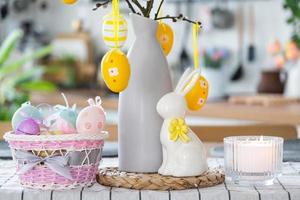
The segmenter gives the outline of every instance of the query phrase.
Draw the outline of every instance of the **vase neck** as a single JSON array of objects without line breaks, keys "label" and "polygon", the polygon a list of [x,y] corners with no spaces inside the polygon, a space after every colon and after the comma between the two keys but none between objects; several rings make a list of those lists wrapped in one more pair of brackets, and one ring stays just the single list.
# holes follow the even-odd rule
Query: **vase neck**
[{"label": "vase neck", "polygon": [[130,14],[130,16],[132,23],[134,32],[136,36],[143,35],[156,35],[158,23],[157,21],[145,17],[135,14]]}]

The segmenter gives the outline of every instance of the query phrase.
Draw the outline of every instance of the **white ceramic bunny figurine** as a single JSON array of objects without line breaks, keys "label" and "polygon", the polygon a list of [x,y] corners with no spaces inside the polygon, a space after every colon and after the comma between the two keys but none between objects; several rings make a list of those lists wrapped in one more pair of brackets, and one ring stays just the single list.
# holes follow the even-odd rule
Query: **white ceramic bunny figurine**
[{"label": "white ceramic bunny figurine", "polygon": [[157,111],[164,120],[160,134],[160,138],[163,149],[163,162],[158,172],[163,175],[168,175],[177,177],[194,176],[200,175],[208,169],[205,147],[201,141],[189,127],[185,123],[185,115],[187,108],[185,99],[185,95],[194,87],[200,75],[197,70],[187,69],[180,79],[174,92],[169,93],[163,96],[159,101],[157,105]]}]

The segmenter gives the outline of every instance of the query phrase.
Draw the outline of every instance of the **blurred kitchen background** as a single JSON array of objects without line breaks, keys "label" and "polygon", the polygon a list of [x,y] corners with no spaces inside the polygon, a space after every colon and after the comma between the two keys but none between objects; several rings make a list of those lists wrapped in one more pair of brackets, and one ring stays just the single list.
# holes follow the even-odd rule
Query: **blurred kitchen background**
[{"label": "blurred kitchen background", "polygon": [[[298,55],[299,38],[294,37],[295,41],[291,43],[293,35],[300,34],[300,6],[298,0],[166,0],[162,12],[174,15],[181,13],[187,14],[189,18],[201,20],[203,28],[199,37],[200,57],[203,73],[211,85],[209,102],[203,110],[195,113],[190,112],[188,122],[194,129],[198,131],[204,141],[215,143],[221,142],[224,136],[238,134],[264,134],[279,135],[289,139],[296,139],[300,122],[300,105],[298,99],[300,95],[300,67],[297,63]],[[21,79],[19,87],[12,87],[9,81],[5,82],[9,87],[3,85],[0,68],[0,93],[2,97],[2,103],[0,107],[0,120],[9,120],[10,114],[22,100],[29,99],[35,104],[46,102],[53,104],[62,104],[63,100],[60,96],[58,91],[64,91],[69,98],[71,103],[77,102],[80,106],[84,106],[87,97],[99,95],[104,99],[104,106],[108,112],[108,129],[112,132],[111,141],[116,140],[117,94],[110,93],[101,79],[99,65],[102,57],[108,49],[104,44],[102,37],[102,17],[111,11],[108,9],[92,10],[95,4],[92,0],[80,0],[74,5],[65,5],[59,0],[0,0],[0,44],[17,29],[22,29],[24,33],[17,44],[9,59],[13,60],[22,59],[23,55],[36,55],[22,63],[20,68],[28,72],[32,70],[33,76]],[[174,84],[186,67],[193,66],[193,52],[191,27],[189,23],[175,22],[164,21],[173,27],[174,33],[174,45],[171,53],[167,56]],[[128,38],[124,50],[127,51],[134,38],[130,22],[127,20],[129,24]],[[126,4],[121,1],[121,11],[127,19],[129,11]],[[2,130],[9,130],[9,124],[2,123]],[[46,48],[43,56],[36,56],[42,48]],[[54,47],[47,53],[47,47],[50,43]],[[33,70],[37,65],[43,70],[37,72]],[[24,92],[25,96],[18,99],[20,92]],[[287,85],[288,79],[293,79],[291,83]],[[17,104],[10,109],[9,105]],[[155,1],[156,7],[160,1]]]},{"label": "blurred kitchen background", "polygon": [[[273,67],[268,61],[267,47],[271,42],[278,40],[284,45],[290,40],[293,27],[286,22],[291,13],[283,8],[284,0],[246,0],[242,1],[234,0],[215,1],[201,0],[167,0],[162,12],[172,15],[180,13],[187,13],[190,18],[202,20],[203,28],[198,44],[202,50],[211,50],[215,48],[223,49],[229,53],[227,61],[222,64],[227,76],[231,76],[241,61],[244,68],[244,76],[237,82],[228,84],[226,88],[226,94],[237,93],[255,93],[261,70]],[[86,74],[95,74],[102,56],[107,50],[102,39],[102,17],[110,11],[110,9],[100,9],[96,11],[91,11],[95,4],[89,0],[81,0],[76,5],[68,6],[63,4],[58,0],[1,0],[1,8],[2,18],[0,22],[0,42],[16,28],[21,27],[29,32],[25,35],[23,49],[33,48],[33,49],[48,43],[53,43],[58,45],[53,55],[60,57],[64,55],[70,56],[76,61],[84,62],[93,66],[82,66],[87,70]],[[175,41],[174,46],[168,58],[171,69],[177,71],[192,64],[192,40],[190,27],[187,23],[166,21],[173,27],[175,35]],[[72,84],[76,85],[95,86],[96,81],[90,78]],[[247,55],[251,44],[255,47],[254,60],[250,62]],[[129,38],[124,49],[129,47],[134,37],[131,27],[129,30]],[[82,30],[89,44],[84,43],[77,31]],[[129,13],[126,4],[122,3],[122,13]]]}]

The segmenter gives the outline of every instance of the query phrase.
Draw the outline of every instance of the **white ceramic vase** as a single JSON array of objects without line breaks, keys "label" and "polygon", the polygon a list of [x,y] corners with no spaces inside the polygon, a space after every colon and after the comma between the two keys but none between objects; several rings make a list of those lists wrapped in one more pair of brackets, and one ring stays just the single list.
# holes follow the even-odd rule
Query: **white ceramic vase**
[{"label": "white ceramic vase", "polygon": [[287,97],[294,98],[300,98],[300,62],[297,63],[297,64],[288,71],[287,80],[284,91],[284,95]]},{"label": "white ceramic vase", "polygon": [[157,172],[162,162],[162,152],[160,140],[160,131],[163,120],[156,111],[156,105],[160,98],[165,94],[172,91],[172,86],[167,61],[156,38],[156,34],[158,23],[155,21],[135,14],[131,14],[131,18],[134,31],[136,38],[128,53],[128,57],[131,68],[131,75],[129,84],[125,91],[121,92],[119,98],[119,120],[118,125],[119,151],[119,168],[121,171],[134,172]]}]

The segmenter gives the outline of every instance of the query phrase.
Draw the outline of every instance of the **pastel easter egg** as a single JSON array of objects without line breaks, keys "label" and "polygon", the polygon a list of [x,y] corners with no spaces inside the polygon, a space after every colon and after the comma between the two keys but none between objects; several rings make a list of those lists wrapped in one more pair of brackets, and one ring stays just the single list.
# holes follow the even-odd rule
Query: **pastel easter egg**
[{"label": "pastel easter egg", "polygon": [[159,23],[156,35],[159,42],[165,55],[167,56],[170,52],[172,48],[174,40],[174,34],[172,29],[168,24],[164,23]]},{"label": "pastel easter egg", "polygon": [[30,118],[26,119],[21,122],[20,123],[17,127],[15,131],[15,134],[20,135],[39,135],[40,133],[40,128],[38,123],[34,120]]},{"label": "pastel easter egg", "polygon": [[69,124],[73,127],[77,126],[76,125],[76,121],[78,114],[75,110],[71,109],[63,109],[59,114],[60,117]]},{"label": "pastel easter egg", "polygon": [[56,135],[67,134],[75,134],[76,132],[76,125],[77,113],[75,110],[65,108],[67,109],[58,110],[57,113],[54,114],[47,119],[48,120],[48,124],[50,124],[49,128],[49,132],[52,134]]},{"label": "pastel easter egg", "polygon": [[76,128],[78,133],[93,134],[97,133],[101,133],[104,127],[105,121],[106,119],[105,114],[101,106],[89,106],[85,108],[79,113],[76,124]]},{"label": "pastel easter egg", "polygon": [[28,103],[24,103],[14,114],[12,118],[12,126],[13,130],[16,130],[17,126],[24,120],[30,118],[37,121],[42,121],[42,117],[39,111],[36,107],[33,106]]},{"label": "pastel easter egg", "polygon": [[56,112],[54,108],[50,105],[46,103],[41,103],[43,104],[40,104],[37,106],[36,107],[39,111],[43,119],[47,118],[48,117]]},{"label": "pastel easter egg", "polygon": [[106,53],[102,60],[101,65],[101,72],[103,79],[107,86],[110,90],[117,93],[122,91],[126,89],[127,88],[130,76],[130,65],[126,55],[121,51],[118,49],[114,49]]},{"label": "pastel easter egg", "polygon": [[196,111],[202,108],[206,102],[208,97],[209,87],[208,81],[202,76],[200,76],[200,77],[197,81],[194,87],[186,94],[185,98],[187,103],[187,107],[191,110]]},{"label": "pastel easter egg", "polygon": [[54,127],[55,125],[55,130],[53,130],[53,133],[56,134],[74,134],[76,133],[76,129],[75,126],[67,121],[66,121],[63,119],[58,119],[55,124]]},{"label": "pastel easter egg", "polygon": [[[103,25],[102,32],[104,43],[110,48],[121,48],[125,43],[127,39],[127,23],[123,16],[121,14],[119,17],[115,16],[114,17],[112,13],[109,14],[103,17]],[[119,25],[118,27],[117,29],[117,25]]]}]

